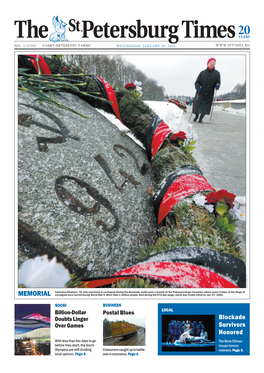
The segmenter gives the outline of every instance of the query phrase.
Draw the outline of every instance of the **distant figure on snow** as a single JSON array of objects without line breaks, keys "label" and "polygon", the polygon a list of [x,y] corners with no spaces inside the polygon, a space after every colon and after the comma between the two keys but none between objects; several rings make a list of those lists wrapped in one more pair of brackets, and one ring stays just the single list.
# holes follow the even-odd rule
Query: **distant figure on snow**
[{"label": "distant figure on snow", "polygon": [[221,80],[220,73],[215,69],[216,59],[214,58],[210,58],[207,63],[207,69],[201,71],[196,80],[195,83],[196,94],[194,102],[193,112],[195,115],[194,122],[199,121],[197,122],[202,123],[203,116],[210,113],[210,112],[214,95],[214,89],[218,90],[220,86]]}]

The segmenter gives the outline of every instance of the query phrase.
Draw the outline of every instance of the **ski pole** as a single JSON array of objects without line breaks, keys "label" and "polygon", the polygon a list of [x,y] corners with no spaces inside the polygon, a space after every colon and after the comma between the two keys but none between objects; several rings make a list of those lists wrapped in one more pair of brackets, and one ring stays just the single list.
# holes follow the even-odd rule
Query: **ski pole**
[{"label": "ski pole", "polygon": [[210,122],[212,117],[214,104],[215,103],[216,95],[217,90],[215,88],[214,97],[211,113],[210,120]]},{"label": "ski pole", "polygon": [[193,105],[193,107],[189,120],[190,122],[195,106],[196,102],[197,102],[199,96],[199,92],[197,92],[197,97]]}]

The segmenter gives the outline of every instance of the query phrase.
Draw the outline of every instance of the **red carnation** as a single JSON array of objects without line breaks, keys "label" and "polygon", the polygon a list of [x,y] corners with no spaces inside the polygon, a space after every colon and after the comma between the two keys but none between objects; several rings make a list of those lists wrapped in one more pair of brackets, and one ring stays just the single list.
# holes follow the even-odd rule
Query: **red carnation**
[{"label": "red carnation", "polygon": [[185,132],[181,131],[175,134],[173,134],[173,136],[169,139],[173,141],[178,139],[179,137],[181,140],[185,140],[186,139],[186,135]]},{"label": "red carnation", "polygon": [[125,89],[130,90],[137,88],[135,87],[137,86],[133,83],[127,83],[124,87]]},{"label": "red carnation", "polygon": [[233,203],[236,196],[236,195],[233,194],[226,191],[228,190],[220,190],[216,192],[211,192],[210,194],[206,195],[206,199],[207,203],[211,204],[215,204],[218,202],[222,201],[228,204],[229,204],[230,208],[234,207],[233,206]]}]

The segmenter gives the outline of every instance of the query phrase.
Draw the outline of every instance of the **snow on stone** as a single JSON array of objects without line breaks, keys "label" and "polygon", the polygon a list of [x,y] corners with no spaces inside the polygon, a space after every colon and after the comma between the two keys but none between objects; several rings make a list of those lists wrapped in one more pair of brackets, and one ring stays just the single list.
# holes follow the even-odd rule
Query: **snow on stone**
[{"label": "snow on stone", "polygon": [[[181,125],[183,113],[183,110],[174,104],[162,101],[144,101],[144,103],[150,107],[171,129],[173,132],[181,130]],[[143,144],[137,139],[135,137],[126,126],[122,124],[120,120],[113,114],[106,112],[101,109],[96,109],[99,113],[103,115],[121,130],[127,132],[128,136],[130,137],[137,143],[144,148]]]},{"label": "snow on stone", "polygon": [[132,139],[139,145],[143,148],[145,149],[144,145],[130,132],[129,128],[124,125],[115,115],[104,111],[104,110],[96,108],[97,111],[108,119],[111,123],[115,125],[122,131],[126,132],[128,136]]},{"label": "snow on stone", "polygon": [[161,101],[144,101],[144,103],[150,107],[171,129],[172,131],[176,131],[180,130],[181,123],[183,114],[183,110],[181,109],[176,105],[172,103]]}]

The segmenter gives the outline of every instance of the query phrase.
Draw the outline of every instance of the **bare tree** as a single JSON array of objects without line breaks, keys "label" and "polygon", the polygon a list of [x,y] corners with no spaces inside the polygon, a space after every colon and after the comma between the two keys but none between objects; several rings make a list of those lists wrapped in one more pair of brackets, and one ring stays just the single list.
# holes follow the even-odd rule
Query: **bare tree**
[{"label": "bare tree", "polygon": [[74,64],[85,69],[91,73],[101,77],[112,85],[116,85],[120,87],[124,87],[128,83],[139,81],[143,84],[141,86],[143,93],[143,98],[146,100],[164,100],[164,87],[158,85],[157,81],[151,78],[147,77],[148,76],[132,64],[119,55],[97,55],[68,55],[63,57],[65,62]]}]

